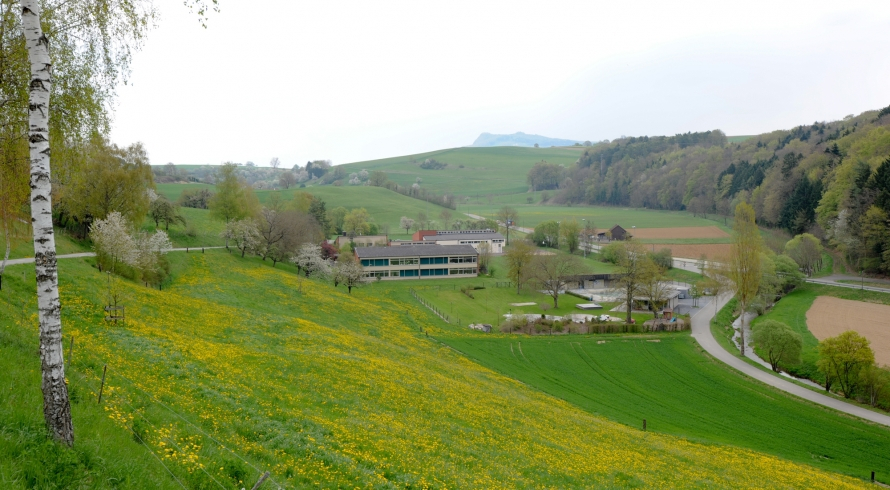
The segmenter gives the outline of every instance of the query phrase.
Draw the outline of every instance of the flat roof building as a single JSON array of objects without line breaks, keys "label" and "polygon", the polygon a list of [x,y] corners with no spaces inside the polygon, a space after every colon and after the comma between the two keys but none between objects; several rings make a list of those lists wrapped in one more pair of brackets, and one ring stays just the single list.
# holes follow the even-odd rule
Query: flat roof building
[{"label": "flat roof building", "polygon": [[505,243],[505,239],[503,235],[492,230],[422,230],[414,233],[411,241],[393,241],[391,245],[396,245],[407,246],[420,244],[459,245],[471,245],[478,253],[480,244],[487,243],[491,254],[502,254]]},{"label": "flat roof building", "polygon": [[422,245],[407,245],[387,247],[361,247],[355,249],[355,254],[365,271],[365,276],[383,279],[390,279],[466,277],[476,277],[478,273],[478,252],[470,245],[451,245],[426,244]]}]

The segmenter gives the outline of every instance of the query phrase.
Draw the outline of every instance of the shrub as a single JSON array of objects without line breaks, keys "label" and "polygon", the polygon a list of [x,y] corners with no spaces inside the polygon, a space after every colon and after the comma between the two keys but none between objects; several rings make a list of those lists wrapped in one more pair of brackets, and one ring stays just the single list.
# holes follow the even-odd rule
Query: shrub
[{"label": "shrub", "polygon": [[622,246],[619,242],[614,242],[602,248],[600,253],[601,259],[604,262],[615,264],[619,263]]},{"label": "shrub", "polygon": [[201,209],[208,209],[209,202],[214,193],[207,189],[188,189],[181,192],[178,202],[180,206]]}]

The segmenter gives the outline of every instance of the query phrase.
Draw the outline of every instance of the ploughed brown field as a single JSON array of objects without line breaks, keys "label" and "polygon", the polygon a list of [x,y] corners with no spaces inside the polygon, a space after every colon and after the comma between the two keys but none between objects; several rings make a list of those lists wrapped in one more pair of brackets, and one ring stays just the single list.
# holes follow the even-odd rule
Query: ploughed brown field
[{"label": "ploughed brown field", "polygon": [[659,244],[643,244],[648,249],[657,251],[666,248],[671,249],[671,256],[676,257],[693,259],[697,260],[703,255],[712,260],[717,260],[726,259],[730,254],[730,244]]},{"label": "ploughed brown field", "polygon": [[808,328],[819,341],[826,338],[836,336],[848,330],[854,330],[869,340],[875,355],[875,360],[878,365],[890,366],[890,306],[842,299],[825,296],[818,296],[806,314]]},{"label": "ploughed brown field", "polygon": [[696,238],[730,238],[728,233],[716,226],[705,226],[703,227],[686,227],[664,228],[639,228],[632,230],[627,230],[632,234],[634,238],[641,239],[673,239]]}]

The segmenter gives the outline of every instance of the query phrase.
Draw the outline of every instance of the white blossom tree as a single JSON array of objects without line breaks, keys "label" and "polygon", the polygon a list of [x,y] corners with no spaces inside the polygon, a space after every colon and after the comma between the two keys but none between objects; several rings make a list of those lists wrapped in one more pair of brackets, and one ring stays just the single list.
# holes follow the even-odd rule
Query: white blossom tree
[{"label": "white blossom tree", "polygon": [[146,285],[156,282],[160,283],[161,275],[161,257],[172,249],[172,243],[164,230],[159,230],[154,233],[150,234],[143,232],[139,232],[132,240],[135,245],[136,252],[133,260],[130,264],[139,271],[143,281]]},{"label": "white blossom tree", "polygon": [[221,237],[232,241],[235,245],[237,249],[241,251],[242,259],[247,251],[255,251],[260,242],[261,238],[259,229],[254,220],[247,218],[242,220],[232,221],[226,224],[225,230],[221,233]]},{"label": "white blossom tree", "polygon": [[400,219],[400,228],[404,228],[406,231],[406,235],[410,229],[414,226],[416,220],[403,216]]},{"label": "white blossom tree", "polygon": [[322,250],[320,246],[313,243],[306,243],[301,246],[297,255],[290,259],[297,266],[299,270],[304,272],[307,278],[313,275],[319,277],[324,277],[328,276],[332,273],[330,262],[322,257]]},{"label": "white blossom tree", "polygon": [[360,263],[355,260],[341,260],[334,265],[332,274],[335,284],[335,288],[339,284],[345,285],[348,289],[349,294],[351,294],[351,289],[366,284],[369,279],[365,277],[365,273]]},{"label": "white blossom tree", "polygon": [[115,211],[109,214],[107,218],[95,220],[90,229],[90,237],[93,243],[93,248],[97,255],[97,264],[100,271],[105,270],[117,274],[119,264],[132,264],[136,262],[138,254],[137,246],[130,233],[130,226],[120,213]]}]

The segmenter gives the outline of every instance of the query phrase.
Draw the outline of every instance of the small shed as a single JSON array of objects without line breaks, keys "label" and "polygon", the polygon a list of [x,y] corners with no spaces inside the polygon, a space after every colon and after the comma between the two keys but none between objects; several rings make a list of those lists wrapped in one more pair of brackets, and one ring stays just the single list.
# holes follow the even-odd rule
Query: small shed
[{"label": "small shed", "polygon": [[625,240],[627,237],[627,231],[621,226],[617,224],[610,229],[611,238],[614,240]]}]

